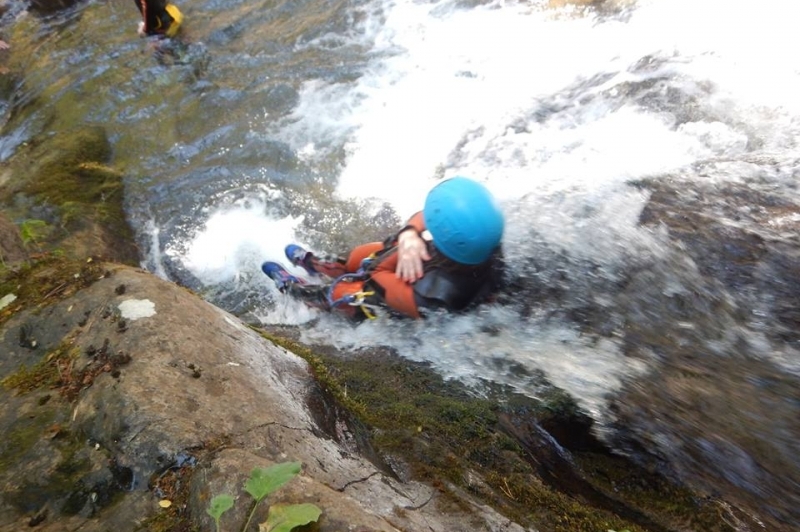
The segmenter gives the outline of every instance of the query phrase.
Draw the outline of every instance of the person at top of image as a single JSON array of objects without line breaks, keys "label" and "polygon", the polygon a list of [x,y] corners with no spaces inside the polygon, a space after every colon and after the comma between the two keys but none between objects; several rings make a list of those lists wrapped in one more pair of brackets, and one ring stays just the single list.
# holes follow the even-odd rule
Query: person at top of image
[{"label": "person at top of image", "polygon": [[148,36],[176,37],[183,21],[183,15],[177,7],[166,0],[134,0],[138,9],[141,13],[142,19],[138,26],[138,34],[143,37]]},{"label": "person at top of image", "polygon": [[291,263],[306,270],[309,275],[329,282],[313,284],[291,274],[276,262],[263,262],[261,270],[274,280],[280,291],[296,296],[313,306],[327,310],[338,310],[355,319],[371,318],[383,308],[393,315],[421,319],[427,310],[440,309],[462,311],[487,300],[499,288],[503,270],[501,243],[505,220],[497,201],[484,185],[465,177],[455,177],[441,182],[427,194],[423,210],[411,216],[406,225],[383,241],[367,243],[357,246],[344,258],[320,256],[295,244],[286,246],[285,253]]}]

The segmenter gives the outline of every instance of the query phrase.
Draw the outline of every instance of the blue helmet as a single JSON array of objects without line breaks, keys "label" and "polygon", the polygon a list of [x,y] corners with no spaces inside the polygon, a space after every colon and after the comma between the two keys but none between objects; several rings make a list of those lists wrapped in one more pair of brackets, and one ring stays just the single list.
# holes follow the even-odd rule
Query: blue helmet
[{"label": "blue helmet", "polygon": [[447,257],[459,263],[470,265],[476,265],[486,261],[500,244],[504,228],[504,217],[495,199],[485,186],[473,180],[463,177],[454,177],[440,183],[428,193],[423,211],[426,228],[430,233],[437,249]]}]

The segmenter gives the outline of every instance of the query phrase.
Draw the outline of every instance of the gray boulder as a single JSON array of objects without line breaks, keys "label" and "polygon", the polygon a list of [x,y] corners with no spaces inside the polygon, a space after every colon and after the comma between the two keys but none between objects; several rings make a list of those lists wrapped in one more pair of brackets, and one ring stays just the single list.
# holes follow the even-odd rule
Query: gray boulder
[{"label": "gray boulder", "polygon": [[242,488],[252,469],[286,461],[302,461],[302,473],[257,509],[254,523],[264,521],[270,502],[315,503],[322,511],[318,530],[519,530],[523,529],[458,490],[462,501],[440,505],[441,490],[415,481],[402,482],[360,455],[351,436],[355,432],[344,418],[336,423],[336,434],[326,434],[315,421],[309,402],[318,401],[318,386],[303,359],[275,345],[231,315],[207,303],[189,291],[137,269],[114,265],[93,265],[66,277],[84,278],[87,286],[45,308],[18,309],[0,328],[0,375],[9,391],[3,391],[0,430],[8,436],[0,447],[0,531],[15,531],[33,526],[40,531],[83,530],[181,530],[179,523],[192,523],[204,530],[214,530],[213,520],[204,512],[212,496],[225,492],[237,498],[234,509],[223,516],[224,530],[239,530],[253,502]]}]

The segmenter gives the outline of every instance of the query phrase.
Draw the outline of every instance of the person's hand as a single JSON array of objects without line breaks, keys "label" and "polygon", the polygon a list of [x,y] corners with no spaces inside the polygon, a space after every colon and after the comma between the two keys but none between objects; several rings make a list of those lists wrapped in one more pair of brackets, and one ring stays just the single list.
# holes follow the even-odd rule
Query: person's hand
[{"label": "person's hand", "polygon": [[145,25],[143,21],[139,21],[137,29],[137,32],[140,37],[142,37],[146,36],[145,29]]},{"label": "person's hand", "polygon": [[0,49],[8,49],[10,48],[9,44],[2,40],[0,40]]},{"label": "person's hand", "polygon": [[426,243],[414,229],[407,229],[398,236],[397,250],[398,258],[396,270],[396,276],[401,279],[407,282],[413,282],[421,278],[424,274],[423,267],[423,261],[431,260],[428,252]]}]

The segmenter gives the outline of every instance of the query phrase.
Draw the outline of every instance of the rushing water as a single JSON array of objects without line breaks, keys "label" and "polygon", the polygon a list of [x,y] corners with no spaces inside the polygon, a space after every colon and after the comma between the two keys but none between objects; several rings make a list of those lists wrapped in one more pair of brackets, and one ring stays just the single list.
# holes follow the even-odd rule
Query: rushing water
[{"label": "rushing water", "polygon": [[[606,309],[610,330],[625,311],[616,300],[620,280],[638,269],[656,271],[650,312],[658,314],[663,297],[700,291],[697,269],[671,245],[663,229],[638,224],[650,193],[629,184],[640,179],[674,179],[706,185],[758,182],[763,189],[786,199],[796,195],[800,101],[800,34],[795,30],[800,4],[792,0],[750,2],[667,0],[605,2],[595,9],[565,2],[511,1],[270,0],[266,2],[199,0],[179,4],[187,18],[185,48],[160,62],[134,32],[139,15],[129,0],[83,3],[65,15],[47,19],[6,14],[5,37],[28,63],[22,98],[45,101],[59,109],[54,124],[36,111],[0,138],[0,157],[8,159],[20,143],[45,130],[61,131],[79,122],[104,123],[115,147],[115,162],[127,175],[128,211],[144,252],[144,267],[197,289],[214,302],[257,322],[304,325],[304,339],[341,346],[391,345],[406,357],[430,362],[448,377],[506,383],[535,396],[540,374],[571,393],[605,427],[607,394],[650,370],[647,359],[627,357],[617,334],[589,334],[561,311],[564,306]],[[467,316],[438,316],[421,323],[383,319],[351,327],[278,294],[258,269],[262,260],[281,260],[283,245],[295,241],[316,249],[342,251],[366,238],[379,238],[419,207],[428,189],[440,178],[461,174],[483,180],[501,199],[508,216],[504,246],[513,279],[522,279],[522,292]],[[770,321],[765,318],[735,331],[755,357],[771,360],[788,375],[800,374],[797,347],[768,340]],[[767,221],[773,238],[795,238],[796,213]],[[734,330],[725,314],[709,324],[678,323],[680,330]],[[563,290],[561,298],[537,300],[530,283]],[[725,352],[735,342],[718,336],[705,342],[711,352]],[[672,320],[666,309],[657,319]]]}]

